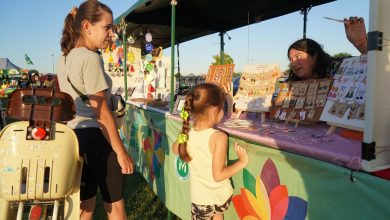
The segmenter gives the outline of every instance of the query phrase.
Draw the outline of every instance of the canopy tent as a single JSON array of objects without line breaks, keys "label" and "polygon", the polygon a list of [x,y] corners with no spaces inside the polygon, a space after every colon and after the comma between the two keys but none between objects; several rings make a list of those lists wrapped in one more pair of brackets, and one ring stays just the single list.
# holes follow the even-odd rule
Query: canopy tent
[{"label": "canopy tent", "polygon": [[12,63],[8,58],[0,58],[0,75],[5,74],[9,74],[13,75],[18,74],[21,68]]},{"label": "canopy tent", "polygon": [[0,58],[0,69],[17,69],[17,70],[21,69],[21,68],[12,63],[8,58]]},{"label": "canopy tent", "polygon": [[[243,0],[239,1],[227,0],[171,0],[139,0],[123,14],[114,20],[116,24],[120,23],[123,19],[127,25],[126,32],[133,34],[149,31],[153,34],[153,44],[164,48],[203,36],[219,32],[223,32],[300,10],[305,12],[304,21],[306,18],[307,8],[331,2],[336,0],[277,0]],[[363,165],[367,171],[379,170],[390,166],[390,155],[389,151],[390,141],[388,135],[390,128],[389,120],[382,120],[390,118],[390,102],[381,99],[387,99],[383,94],[387,94],[390,82],[389,67],[389,47],[383,47],[381,34],[390,29],[386,22],[389,16],[386,11],[390,6],[390,2],[386,0],[370,1],[370,21],[368,39],[369,50],[368,55],[368,72],[376,74],[368,74],[364,137],[362,149],[363,153],[363,159],[368,160]],[[172,58],[171,65],[174,65],[174,51],[171,47]],[[378,147],[387,147],[377,155]],[[221,34],[221,42],[223,42],[223,34]],[[172,67],[171,75],[174,75]]]},{"label": "canopy tent", "polygon": [[[227,31],[262,21],[300,10],[304,12],[304,35],[305,37],[306,20],[308,8],[336,0],[280,0],[276,1],[272,0],[243,0],[239,2],[232,0],[170,0],[139,0],[124,13],[114,20],[116,24],[122,24],[120,28],[127,27],[122,31],[124,52],[126,55],[126,32],[138,39],[142,39],[142,34],[146,32],[152,33],[153,37],[153,45],[164,48],[171,47],[171,66],[173,67],[175,58],[174,46],[178,43],[180,43],[211,34],[219,32],[221,39],[221,59],[223,60],[224,51],[223,33]],[[171,69],[171,94],[170,109],[173,110],[173,90],[174,68]],[[125,89],[127,86],[127,77],[124,77],[125,85]],[[125,56],[123,65],[126,65],[126,56]],[[125,97],[127,100],[127,89],[125,90]],[[126,75],[126,67],[125,71],[124,75]]]},{"label": "canopy tent", "polygon": [[[231,0],[178,0],[176,7],[176,15],[175,33],[176,43],[180,43],[200,37],[219,32],[223,32],[283,15],[333,1],[335,0],[269,0],[243,0],[239,1]],[[133,34],[137,37],[142,33],[149,31],[153,34],[153,44],[165,48],[171,46],[171,11],[172,9],[170,0],[139,0],[124,13],[114,20],[117,25],[124,19],[127,26],[126,33]]]}]

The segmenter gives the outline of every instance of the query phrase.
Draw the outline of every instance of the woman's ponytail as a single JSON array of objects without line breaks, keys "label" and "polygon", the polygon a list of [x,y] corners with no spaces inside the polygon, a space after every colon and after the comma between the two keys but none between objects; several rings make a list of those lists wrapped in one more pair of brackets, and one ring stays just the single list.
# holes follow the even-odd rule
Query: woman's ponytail
[{"label": "woman's ponytail", "polygon": [[64,27],[61,40],[61,52],[62,50],[64,56],[68,55],[71,50],[75,47],[76,43],[77,40],[80,33],[76,30],[75,25],[75,18],[77,14],[77,7],[73,7],[69,14],[66,17],[64,23]]}]

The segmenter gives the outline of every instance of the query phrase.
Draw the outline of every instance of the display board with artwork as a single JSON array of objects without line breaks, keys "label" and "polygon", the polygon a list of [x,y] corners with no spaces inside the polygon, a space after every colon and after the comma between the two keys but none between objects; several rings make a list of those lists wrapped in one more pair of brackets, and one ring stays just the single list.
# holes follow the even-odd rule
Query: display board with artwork
[{"label": "display board with artwork", "polygon": [[274,105],[271,112],[270,117],[276,119],[287,121],[298,122],[307,122],[311,123],[319,121],[327,99],[327,95],[329,91],[332,84],[332,79],[316,79],[314,80],[310,80],[293,82],[289,82],[280,84],[280,90],[277,97],[274,102]]},{"label": "display board with artwork", "polygon": [[257,65],[249,65],[245,67],[240,79],[240,83],[236,95],[234,96],[235,108],[240,111],[259,112],[268,112],[270,107],[272,106],[272,97],[275,91],[275,85],[277,78],[281,76],[281,72],[279,66],[275,64],[259,64]]},{"label": "display board with artwork", "polygon": [[364,127],[365,109],[365,102],[367,71],[367,55],[361,55],[363,56],[344,59],[334,76],[334,82],[327,97],[327,101],[323,112],[320,119],[338,127],[344,127],[362,131]]},{"label": "display board with artwork", "polygon": [[209,68],[206,78],[206,83],[212,83],[218,85],[223,88],[224,87],[229,88],[231,84],[233,76],[234,66],[234,64],[226,64],[222,65],[211,65]]}]

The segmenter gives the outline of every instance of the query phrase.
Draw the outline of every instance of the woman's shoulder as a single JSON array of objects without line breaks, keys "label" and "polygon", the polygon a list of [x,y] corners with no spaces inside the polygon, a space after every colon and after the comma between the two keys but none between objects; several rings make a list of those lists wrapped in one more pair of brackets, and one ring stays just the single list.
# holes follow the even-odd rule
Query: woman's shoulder
[{"label": "woman's shoulder", "polygon": [[100,60],[100,55],[96,52],[90,50],[84,47],[78,47],[80,48],[76,48],[72,49],[68,56],[83,57],[85,59],[95,59]]}]

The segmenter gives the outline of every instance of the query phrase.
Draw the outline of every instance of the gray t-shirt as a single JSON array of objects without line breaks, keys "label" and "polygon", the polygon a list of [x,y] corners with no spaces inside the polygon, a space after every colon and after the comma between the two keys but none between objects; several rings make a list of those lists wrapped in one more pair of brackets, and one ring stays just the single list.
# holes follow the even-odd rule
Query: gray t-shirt
[{"label": "gray t-shirt", "polygon": [[76,110],[76,118],[68,122],[68,126],[72,128],[76,128],[99,127],[96,118],[96,113],[90,106],[83,101],[68,81],[67,76],[74,87],[78,89],[83,94],[87,96],[102,91],[109,91],[112,83],[108,75],[104,71],[102,60],[98,53],[88,50],[87,48],[81,47],[81,48],[73,48],[67,56],[61,56],[58,61],[58,77],[60,89],[63,92],[67,93],[72,96],[75,102]]}]

